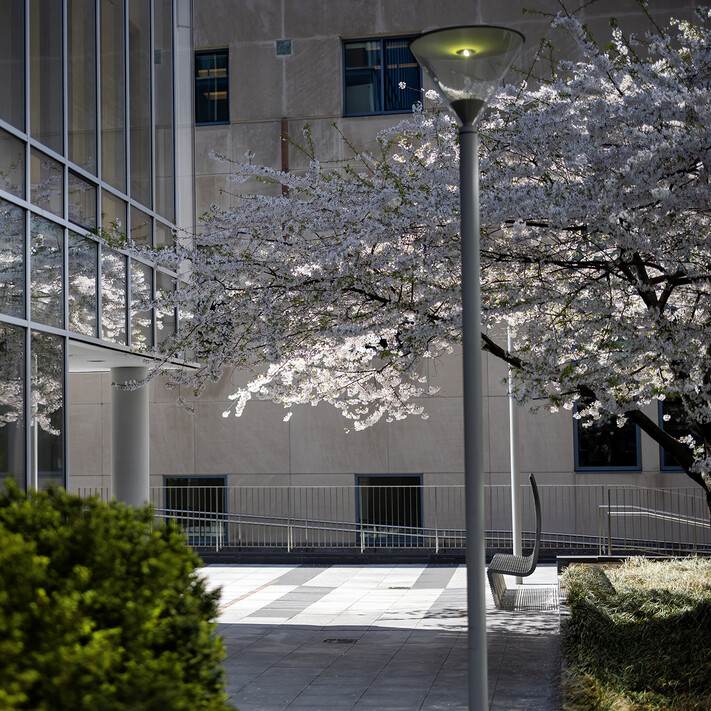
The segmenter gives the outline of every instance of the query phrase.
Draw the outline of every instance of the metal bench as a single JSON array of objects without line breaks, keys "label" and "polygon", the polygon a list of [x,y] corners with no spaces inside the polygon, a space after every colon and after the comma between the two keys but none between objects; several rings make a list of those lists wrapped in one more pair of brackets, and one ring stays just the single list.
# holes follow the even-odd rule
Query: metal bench
[{"label": "metal bench", "polygon": [[530,473],[529,480],[532,490],[535,508],[536,524],[535,540],[532,552],[527,556],[497,553],[493,557],[487,569],[487,575],[495,604],[498,609],[515,609],[518,589],[511,589],[507,588],[503,575],[522,577],[530,576],[536,568],[540,546],[541,528],[541,511],[539,494],[534,476]]}]

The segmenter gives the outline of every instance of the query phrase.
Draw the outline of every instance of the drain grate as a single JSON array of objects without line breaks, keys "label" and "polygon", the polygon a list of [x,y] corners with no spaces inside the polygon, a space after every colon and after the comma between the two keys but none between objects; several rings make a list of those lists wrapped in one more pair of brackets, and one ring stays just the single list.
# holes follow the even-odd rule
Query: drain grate
[{"label": "drain grate", "polygon": [[345,644],[353,644],[357,642],[357,639],[341,638],[331,638],[323,640],[324,643]]},{"label": "drain grate", "polygon": [[396,590],[409,590],[412,589],[408,586],[391,586],[387,589]]}]

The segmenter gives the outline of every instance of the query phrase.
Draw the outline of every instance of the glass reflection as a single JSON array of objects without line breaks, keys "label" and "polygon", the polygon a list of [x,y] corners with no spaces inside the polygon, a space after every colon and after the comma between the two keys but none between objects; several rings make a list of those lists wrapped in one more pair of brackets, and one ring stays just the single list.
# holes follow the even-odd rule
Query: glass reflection
[{"label": "glass reflection", "polygon": [[176,308],[170,301],[176,290],[176,280],[165,273],[160,271],[156,271],[156,288],[158,301],[164,299],[168,302],[158,308],[156,314],[156,319],[157,339],[158,343],[162,343],[175,333],[176,329]]},{"label": "glass reflection", "polygon": [[152,220],[150,216],[135,207],[131,207],[131,238],[138,247],[148,246],[152,246]]},{"label": "glass reflection", "polygon": [[148,207],[152,207],[151,137],[151,4],[142,0],[129,0],[129,96],[130,118],[130,197]]},{"label": "glass reflection", "polygon": [[63,212],[63,169],[61,164],[43,153],[32,148],[30,161],[31,173],[31,202],[37,206],[61,217]]},{"label": "glass reflection", "polygon": [[155,118],[155,189],[156,211],[165,218],[173,220],[175,216],[174,189],[173,139],[174,124],[173,113],[173,88],[172,65],[173,61],[172,34],[172,0],[154,0],[154,96]]},{"label": "glass reflection", "polygon": [[0,313],[18,317],[24,317],[24,301],[25,263],[24,259],[25,247],[25,217],[24,210],[4,200],[0,200]]},{"label": "glass reflection", "polygon": [[126,344],[127,300],[127,269],[125,256],[106,247],[101,247],[101,326],[102,338],[117,343]]},{"label": "glass reflection", "polygon": [[20,198],[24,198],[25,194],[25,146],[24,142],[0,128],[0,188]]},{"label": "glass reflection", "polygon": [[63,22],[62,3],[55,0],[30,0],[30,97],[31,103],[30,110],[31,136],[57,153],[63,154],[62,47],[62,32]]},{"label": "glass reflection", "polygon": [[98,337],[97,301],[98,263],[98,244],[91,239],[69,232],[68,265],[69,269],[68,288],[69,329],[77,333]]},{"label": "glass reflection", "polygon": [[24,329],[5,324],[0,324],[0,487],[8,477],[13,478],[23,489],[25,485],[24,386],[25,344],[24,346],[25,333]]},{"label": "glass reflection", "polygon": [[97,99],[96,80],[96,11],[95,0],[67,0],[67,22],[68,64],[67,68],[68,86],[68,155],[69,159],[94,175],[97,169],[96,126],[97,118],[96,103]]},{"label": "glass reflection", "polygon": [[156,220],[155,227],[155,247],[173,247],[175,241],[174,230],[171,226],[167,225]]},{"label": "glass reflection", "polygon": [[30,268],[30,302],[32,319],[51,326],[62,327],[63,316],[62,299],[63,273],[63,228],[39,216],[31,215]]},{"label": "glass reflection", "polygon": [[56,335],[33,331],[31,335],[31,397],[32,409],[31,430],[32,442],[33,482],[38,490],[42,490],[52,486],[64,486],[64,439],[63,435],[64,405],[64,339]]},{"label": "glass reflection", "polygon": [[96,228],[96,212],[97,190],[96,186],[90,183],[74,172],[69,171],[68,178],[68,217],[70,221],[83,227],[89,230]]},{"label": "glass reflection", "polygon": [[152,310],[145,307],[152,297],[152,269],[147,265],[132,259],[131,264],[131,346],[141,348],[153,346],[152,327]]},{"label": "glass reflection", "polygon": [[25,3],[21,0],[5,0],[2,4],[2,22],[0,22],[0,85],[3,89],[3,99],[0,103],[0,119],[23,131],[25,130],[24,120],[25,94],[24,79],[25,75],[24,68],[25,52],[24,7]]},{"label": "glass reflection", "polygon": [[100,10],[101,86],[102,179],[123,192],[126,188],[125,139],[125,101],[124,4],[122,0],[101,0]]},{"label": "glass reflection", "polygon": [[101,226],[105,229],[114,232],[118,235],[125,235],[127,222],[127,209],[126,202],[114,196],[113,194],[104,190],[102,191],[101,218]]}]

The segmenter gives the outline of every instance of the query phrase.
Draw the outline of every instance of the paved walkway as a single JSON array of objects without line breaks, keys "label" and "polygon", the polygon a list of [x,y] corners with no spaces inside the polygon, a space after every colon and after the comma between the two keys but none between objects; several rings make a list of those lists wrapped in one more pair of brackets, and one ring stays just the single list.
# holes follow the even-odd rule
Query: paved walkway
[{"label": "paved walkway", "polygon": [[[349,566],[213,565],[201,569],[211,585],[222,586],[220,626],[227,648],[225,666],[231,702],[241,711],[298,711],[467,711],[466,583],[464,566],[388,565]],[[490,711],[558,711],[559,610],[497,611],[489,597],[487,611]],[[532,593],[556,583],[556,566],[541,566],[525,583]]]}]

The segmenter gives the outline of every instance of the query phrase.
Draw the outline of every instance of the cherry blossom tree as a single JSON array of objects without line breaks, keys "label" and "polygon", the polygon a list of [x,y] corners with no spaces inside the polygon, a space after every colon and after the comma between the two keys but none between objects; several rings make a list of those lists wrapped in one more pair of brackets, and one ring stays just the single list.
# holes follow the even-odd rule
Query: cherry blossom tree
[{"label": "cherry blossom tree", "polygon": [[[709,239],[711,140],[711,12],[699,9],[697,24],[673,21],[642,36],[626,36],[613,24],[611,44],[601,49],[574,18],[565,15],[555,21],[578,41],[582,61],[560,63],[553,80],[503,88],[481,127],[481,166],[483,348],[515,367],[515,391],[521,402],[576,409],[576,416],[629,419],[670,451],[689,476],[704,488],[711,508],[711,243]],[[235,392],[232,411],[239,415],[250,398],[268,398],[285,404],[329,402],[359,428],[412,415],[426,416],[428,384],[421,376],[422,361],[449,353],[461,340],[457,139],[451,116],[439,109],[417,107],[412,117],[379,135],[375,152],[356,152],[345,165],[321,161],[307,129],[300,145],[311,165],[304,173],[283,173],[247,160],[232,167],[244,193],[230,210],[212,209],[195,241],[156,257],[175,269],[191,263],[190,278],[170,298],[189,318],[178,336],[163,343],[163,359],[192,351],[200,367],[168,372],[173,382],[191,386],[198,395],[205,384],[232,369],[252,369],[252,382]],[[679,404],[689,436],[676,439],[643,412],[646,404],[667,398]],[[253,180],[275,186],[271,194],[248,194]],[[504,345],[507,325],[515,333],[511,350]]]}]

